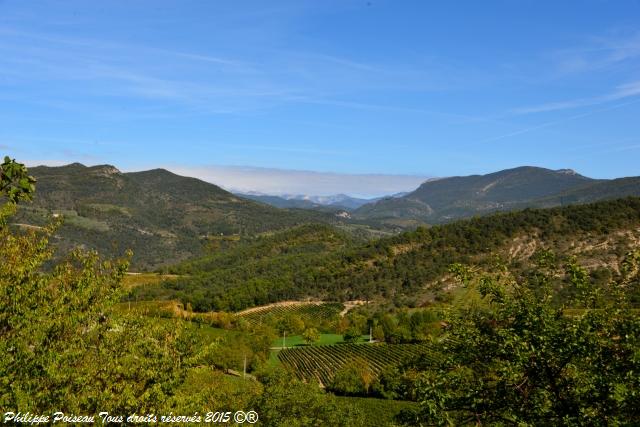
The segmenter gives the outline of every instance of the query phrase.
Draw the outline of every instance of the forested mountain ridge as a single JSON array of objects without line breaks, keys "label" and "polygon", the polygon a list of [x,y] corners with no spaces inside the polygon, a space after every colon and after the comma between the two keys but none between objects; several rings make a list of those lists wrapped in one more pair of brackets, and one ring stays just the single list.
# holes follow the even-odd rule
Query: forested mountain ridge
[{"label": "forested mountain ridge", "polygon": [[590,204],[544,209],[528,209],[521,211],[495,214],[417,230],[363,244],[354,242],[328,226],[299,228],[243,244],[224,252],[171,268],[171,272],[190,275],[176,280],[138,290],[137,299],[178,298],[200,310],[236,310],[277,301],[310,297],[329,300],[378,299],[408,306],[421,305],[435,299],[448,298],[451,282],[449,267],[455,262],[490,270],[502,264],[517,274],[526,276],[542,253],[553,254],[554,262],[561,264],[574,256],[593,273],[593,280],[603,281],[604,269],[619,262],[627,252],[640,244],[640,198],[627,198]]},{"label": "forested mountain ridge", "polygon": [[[309,289],[309,294],[302,290],[313,276],[307,276],[319,266],[324,266],[328,261],[348,248],[355,247],[358,243],[351,235],[329,225],[317,224],[309,224],[250,240],[244,240],[236,246],[166,268],[167,272],[180,275],[178,279],[156,286],[147,286],[141,294],[133,297],[137,299],[165,299],[178,298],[190,303],[195,311],[207,311],[215,308],[230,311],[235,311],[254,306],[289,299],[293,296],[317,295],[318,287],[314,285],[314,289]],[[292,288],[298,289],[292,295]]]},{"label": "forested mountain ridge", "polygon": [[78,163],[60,167],[34,167],[29,170],[38,180],[38,191],[33,203],[22,205],[15,223],[39,226],[49,222],[52,215],[64,216],[64,224],[56,236],[56,245],[64,250],[77,246],[96,249],[106,256],[118,256],[128,249],[134,249],[133,270],[152,269],[205,254],[207,246],[223,247],[235,244],[241,235],[247,237],[310,223],[336,224],[370,239],[372,233],[370,225],[386,231],[451,221],[456,218],[529,207],[549,207],[640,194],[640,178],[624,178],[613,180],[595,180],[581,176],[570,170],[553,171],[541,168],[523,167],[491,174],[430,180],[411,193],[400,197],[390,198],[358,208],[352,218],[324,205],[316,210],[298,209],[281,209],[234,195],[215,185],[193,178],[183,177],[162,169],[130,173],[124,173],[109,165],[87,167]]},{"label": "forested mountain ridge", "polygon": [[87,167],[78,163],[60,167],[33,167],[28,170],[38,181],[38,191],[32,203],[21,206],[15,222],[41,226],[49,221],[52,216],[64,216],[64,224],[57,234],[57,245],[63,249],[79,246],[98,249],[104,256],[119,256],[127,249],[134,250],[133,269],[152,268],[202,254],[205,247],[212,241],[282,229],[310,222],[339,222],[333,214],[293,209],[279,209],[236,196],[212,184],[193,178],[183,177],[162,169],[130,173],[124,173],[109,165]]},{"label": "forested mountain ridge", "polygon": [[583,203],[628,196],[640,196],[640,177],[634,177],[611,180],[598,180],[585,177],[569,169],[551,170],[543,168],[525,166],[484,175],[476,175],[444,178],[427,181],[414,191],[402,197],[393,199],[384,199],[376,203],[362,206],[354,212],[354,217],[363,220],[377,220],[383,222],[401,218],[419,220],[431,224],[442,223],[461,218],[501,211],[521,209],[528,207],[550,207],[570,204]]}]

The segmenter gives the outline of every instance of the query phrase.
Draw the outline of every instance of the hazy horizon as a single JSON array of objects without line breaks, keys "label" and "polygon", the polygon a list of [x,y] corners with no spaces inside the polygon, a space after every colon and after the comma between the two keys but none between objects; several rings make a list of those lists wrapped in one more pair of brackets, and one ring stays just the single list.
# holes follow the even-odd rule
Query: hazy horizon
[{"label": "hazy horizon", "polygon": [[[159,168],[165,169],[182,176],[197,178],[221,187],[228,191],[236,193],[249,193],[254,192],[263,194],[281,196],[290,195],[327,196],[343,194],[353,197],[362,198],[375,198],[415,190],[422,182],[436,177],[424,176],[377,174],[343,174],[331,172],[268,168],[259,168],[247,166],[229,166],[211,165],[200,167],[187,167],[176,165],[149,165],[143,168],[127,169],[120,168],[116,165],[111,165],[124,172],[137,172]],[[27,166],[32,167],[41,166],[56,167],[69,165],[69,162],[49,161],[26,161]],[[77,162],[87,166],[96,166],[101,164]]]},{"label": "hazy horizon", "polygon": [[[415,190],[423,183],[429,180],[452,177],[457,175],[439,176],[401,175],[373,173],[363,174],[348,174],[325,171],[267,168],[234,165],[230,166],[210,165],[195,167],[168,164],[160,165],[147,165],[141,168],[127,169],[120,168],[117,164],[111,164],[123,172],[138,172],[161,168],[182,176],[197,178],[218,186],[232,193],[257,194],[279,196],[332,196],[342,194],[356,198],[372,199]],[[53,167],[67,166],[71,163],[56,161],[26,161],[28,167],[44,166]],[[518,165],[507,169],[522,167],[538,167],[553,170],[571,170],[589,178],[598,178],[585,175],[571,167],[557,169],[553,169],[532,165]],[[102,163],[90,163],[76,162],[88,167],[102,165]],[[612,178],[622,178],[622,175]]]}]

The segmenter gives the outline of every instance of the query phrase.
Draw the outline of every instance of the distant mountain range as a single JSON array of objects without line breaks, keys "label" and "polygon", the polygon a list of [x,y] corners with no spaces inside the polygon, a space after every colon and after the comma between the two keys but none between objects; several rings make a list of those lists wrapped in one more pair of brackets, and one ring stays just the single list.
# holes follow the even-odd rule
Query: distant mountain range
[{"label": "distant mountain range", "polygon": [[[325,208],[336,210],[344,210],[349,211],[354,210],[366,204],[373,203],[383,198],[381,197],[367,199],[354,197],[343,194],[325,196],[303,195],[271,195],[255,192],[247,193],[236,193],[237,195],[281,208],[292,208],[313,209],[326,210]],[[398,193],[387,197],[399,197],[409,193]]]},{"label": "distant mountain range", "polygon": [[152,268],[200,254],[207,246],[220,243],[239,235],[253,235],[306,223],[337,223],[340,219],[333,214],[301,209],[280,209],[240,197],[226,191],[215,185],[197,179],[180,176],[163,169],[156,169],[142,172],[124,173],[109,165],[87,167],[78,163],[60,167],[33,167],[28,170],[38,181],[34,203],[23,204],[16,219],[17,223],[40,225],[47,223],[53,215],[62,215],[65,219],[63,227],[58,232],[58,245],[66,249],[79,245],[100,250],[103,255],[121,255],[128,247],[134,250],[133,268]]},{"label": "distant mountain range", "polygon": [[571,204],[578,204],[627,196],[640,196],[640,177],[632,177],[608,180],[587,178],[569,169],[553,170],[542,168],[525,166],[484,175],[445,178],[427,181],[414,191],[398,198],[386,198],[379,201],[361,206],[352,213],[355,219],[393,222],[399,219],[410,219],[432,224],[446,222],[456,219],[500,211],[523,209],[529,207],[550,207]]},{"label": "distant mountain range", "polygon": [[523,209],[529,207],[551,207],[572,204],[578,204],[633,195],[640,196],[640,176],[608,180],[585,177],[570,169],[553,170],[537,167],[524,166],[488,174],[430,179],[413,191],[380,198],[369,199],[355,198],[342,194],[331,196],[287,195],[278,196],[256,193],[242,194],[242,196],[281,208],[298,208],[329,212],[337,210],[349,211],[352,220],[366,223],[377,227],[403,229],[422,224],[436,224],[467,217],[501,211]]}]

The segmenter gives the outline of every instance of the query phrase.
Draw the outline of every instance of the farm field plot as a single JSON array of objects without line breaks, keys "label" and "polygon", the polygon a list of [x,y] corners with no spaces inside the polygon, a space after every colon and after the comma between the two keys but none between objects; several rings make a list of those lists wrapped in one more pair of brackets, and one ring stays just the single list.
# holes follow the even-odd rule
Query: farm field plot
[{"label": "farm field plot", "polygon": [[376,343],[374,344],[343,344],[290,348],[282,350],[278,353],[278,358],[284,367],[293,373],[299,378],[305,381],[316,381],[323,385],[330,384],[337,371],[349,363],[360,361],[367,364],[373,374],[377,375],[387,367],[399,364],[409,358],[424,354],[428,358],[428,346],[419,344],[388,344]]},{"label": "farm field plot", "polygon": [[288,315],[297,315],[305,322],[320,323],[324,321],[330,321],[336,318],[344,308],[344,304],[338,303],[306,302],[288,302],[284,303],[278,303],[250,309],[235,314],[246,320],[251,324],[259,324],[275,318],[275,319],[284,317]]}]

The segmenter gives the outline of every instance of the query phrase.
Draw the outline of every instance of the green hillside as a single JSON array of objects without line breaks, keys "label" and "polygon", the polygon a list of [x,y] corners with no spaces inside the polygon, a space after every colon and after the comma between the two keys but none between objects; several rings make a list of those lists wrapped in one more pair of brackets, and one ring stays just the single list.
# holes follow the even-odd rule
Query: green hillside
[{"label": "green hillside", "polygon": [[[271,235],[262,236],[253,240],[248,240],[226,251],[216,253],[168,268],[169,273],[182,275],[178,279],[166,281],[163,284],[137,289],[134,298],[141,299],[172,299],[177,298],[192,305],[194,310],[202,311],[215,310],[227,310],[236,311],[251,307],[279,301],[301,298],[309,293],[303,286],[314,278],[305,276],[344,248],[354,245],[355,241],[350,235],[328,225],[315,224],[302,226]],[[320,286],[314,288],[315,294],[323,293]],[[324,292],[323,296],[330,299],[331,295]]]},{"label": "green hillside", "polygon": [[551,206],[557,206],[563,204],[573,204],[593,202],[598,200],[611,199],[629,196],[631,195],[636,196],[640,195],[640,177],[629,177],[610,180],[602,180],[579,187],[568,190],[560,194],[537,200],[536,204],[542,207]]},{"label": "green hillside", "polygon": [[396,304],[413,306],[448,297],[452,280],[449,271],[451,263],[472,264],[488,270],[504,265],[517,274],[525,276],[541,254],[551,251],[557,255],[554,262],[561,264],[574,255],[594,273],[594,280],[607,280],[598,272],[620,261],[626,252],[640,241],[640,198],[628,198],[589,204],[547,209],[530,209],[475,218],[413,231],[367,243],[359,243],[328,226],[304,227],[262,238],[214,256],[207,257],[171,268],[170,272],[189,275],[153,286],[137,289],[135,297],[143,299],[178,298],[200,310],[236,310],[277,301],[310,297],[325,300],[342,301],[359,299],[392,301]]},{"label": "green hillside", "polygon": [[449,222],[456,219],[495,212],[522,209],[529,207],[548,207],[591,202],[628,196],[640,196],[640,178],[636,177],[611,180],[597,180],[585,177],[570,170],[552,170],[535,167],[520,167],[488,174],[446,178],[427,181],[414,191],[402,197],[384,199],[376,203],[362,206],[354,212],[354,218],[361,220],[374,220],[382,223],[402,225],[397,219],[412,219],[431,224]]},{"label": "green hillside", "polygon": [[333,214],[301,210],[283,210],[238,197],[216,186],[194,178],[183,177],[162,169],[131,173],[122,173],[112,166],[107,165],[87,167],[77,163],[61,167],[33,167],[29,172],[38,179],[38,191],[33,203],[23,205],[15,222],[21,224],[43,225],[49,221],[52,215],[64,216],[64,225],[58,233],[57,245],[64,250],[77,246],[96,249],[105,256],[120,255],[127,249],[134,250],[133,269],[153,268],[203,254],[208,246],[228,242],[229,236],[249,236],[311,222],[337,223],[338,219]]}]

